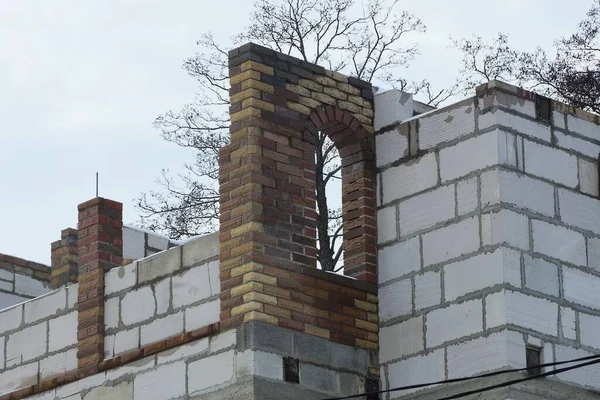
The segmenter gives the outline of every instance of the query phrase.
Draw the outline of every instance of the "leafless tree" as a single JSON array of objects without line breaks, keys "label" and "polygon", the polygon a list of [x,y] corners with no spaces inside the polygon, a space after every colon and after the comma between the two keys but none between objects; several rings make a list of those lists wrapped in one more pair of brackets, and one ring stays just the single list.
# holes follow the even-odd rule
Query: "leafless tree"
[{"label": "leafless tree", "polygon": [[[425,27],[421,20],[405,12],[397,12],[398,0],[367,0],[359,4],[352,0],[260,0],[255,3],[249,25],[245,31],[233,37],[233,46],[250,41],[328,68],[346,73],[367,81],[388,82],[403,89],[431,87],[424,83],[412,85],[401,79],[394,79],[418,53],[417,45],[409,40],[411,34],[425,31]],[[178,112],[169,111],[156,119],[155,126],[160,129],[165,140],[194,150],[196,156],[192,163],[186,164],[186,173],[174,180],[165,170],[159,181],[164,190],[143,193],[136,203],[142,214],[141,222],[144,227],[163,232],[176,239],[215,230],[218,223],[218,150],[229,142],[227,107],[229,103],[228,92],[227,45],[217,43],[210,33],[203,36],[197,43],[204,50],[185,61],[184,68],[197,83],[199,90],[196,100]],[[341,213],[339,209],[330,210],[326,190],[327,184],[339,178],[340,166],[337,150],[331,141],[322,136],[316,149],[316,181],[318,248],[318,261],[323,269],[335,270],[341,255],[341,247],[337,241],[341,235]]]},{"label": "leafless tree", "polygon": [[477,84],[493,79],[498,79],[514,83],[549,97],[556,98],[571,105],[600,114],[600,0],[595,0],[586,16],[578,26],[576,32],[569,36],[557,40],[554,45],[554,57],[549,57],[545,51],[539,47],[531,52],[520,52],[511,48],[507,36],[501,33],[492,44],[487,44],[479,37],[457,41],[454,45],[463,52],[463,67],[461,73],[463,77],[461,84],[463,89],[469,91]]}]

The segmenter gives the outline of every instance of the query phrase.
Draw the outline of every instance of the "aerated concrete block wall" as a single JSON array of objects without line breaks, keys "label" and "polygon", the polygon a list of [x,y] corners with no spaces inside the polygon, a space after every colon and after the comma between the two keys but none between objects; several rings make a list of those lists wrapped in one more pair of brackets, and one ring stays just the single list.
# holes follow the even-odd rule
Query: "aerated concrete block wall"
[{"label": "aerated concrete block wall", "polygon": [[180,243],[157,233],[147,231],[131,226],[123,226],[123,258],[126,260],[137,260],[157,253],[179,245]]},{"label": "aerated concrete block wall", "polygon": [[6,308],[30,299],[47,293],[51,290],[50,285],[50,267],[42,264],[7,255],[0,254],[0,309]]},{"label": "aerated concrete block wall", "polygon": [[[597,117],[539,98],[533,94],[499,82],[491,82],[477,89],[477,96],[447,107],[380,129],[377,138],[378,180],[379,298],[381,375],[384,389],[400,386],[467,376],[508,367],[525,367],[526,346],[539,349],[543,362],[559,361],[600,352],[600,205],[598,183],[598,157],[600,150],[600,132]],[[555,379],[589,388],[600,388],[600,371],[593,366],[559,375]],[[543,104],[551,107],[550,120],[543,120]],[[407,392],[395,392],[389,398],[403,397]]]}]

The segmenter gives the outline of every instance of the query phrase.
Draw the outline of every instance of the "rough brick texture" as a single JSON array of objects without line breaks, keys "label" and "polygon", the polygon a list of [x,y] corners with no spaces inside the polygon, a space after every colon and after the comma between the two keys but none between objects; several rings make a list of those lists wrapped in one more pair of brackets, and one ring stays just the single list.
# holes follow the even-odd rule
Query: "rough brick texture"
[{"label": "rough brick texture", "polygon": [[[369,326],[367,311],[376,313],[376,297],[367,294],[366,285],[359,289],[352,287],[356,282],[345,279],[336,283],[329,282],[326,274],[316,270],[315,151],[318,131],[324,131],[338,147],[342,160],[342,197],[344,220],[344,273],[365,282],[377,283],[376,270],[375,177],[372,88],[369,83],[348,77],[253,44],[248,44],[230,52],[231,144],[222,149],[220,155],[220,261],[222,288],[222,321],[225,327],[256,319],[335,339],[346,342],[369,341],[374,345],[377,341],[375,324]],[[343,313],[341,307],[346,307],[354,316]],[[331,316],[339,313],[340,321],[335,321]]]},{"label": "rough brick texture", "polygon": [[72,283],[76,283],[78,275],[78,251],[77,242],[78,234],[76,229],[68,228],[61,231],[61,239],[56,241],[51,244],[51,285],[53,289]]},{"label": "rough brick texture", "polygon": [[104,342],[104,272],[122,264],[122,204],[102,198],[95,198],[78,206],[79,216],[78,221],[78,329],[77,335],[78,341],[78,367],[83,375],[97,373],[99,362],[103,360]]},{"label": "rough brick texture", "polygon": [[32,276],[35,279],[44,282],[50,282],[50,269],[48,266],[38,263],[9,255],[0,254],[0,269],[20,274]]}]

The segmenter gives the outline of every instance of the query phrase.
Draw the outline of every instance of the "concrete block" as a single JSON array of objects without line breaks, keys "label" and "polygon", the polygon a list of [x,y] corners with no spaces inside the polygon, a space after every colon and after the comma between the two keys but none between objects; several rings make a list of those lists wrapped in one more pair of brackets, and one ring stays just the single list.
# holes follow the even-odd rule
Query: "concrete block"
[{"label": "concrete block", "polygon": [[123,258],[137,260],[145,257],[145,233],[132,227],[124,226],[122,231],[123,239]]},{"label": "concrete block", "polygon": [[155,300],[156,298],[156,311],[157,315],[161,315],[166,313],[170,305],[171,301],[171,278],[167,278],[160,281],[153,285]]},{"label": "concrete block", "polygon": [[112,297],[105,301],[104,317],[105,329],[117,328],[119,325],[119,301],[120,301],[118,297]]},{"label": "concrete block", "polygon": [[529,250],[529,221],[527,216],[505,209],[496,212],[482,215],[482,241],[484,246],[488,245],[509,244],[515,247],[525,250]]},{"label": "concrete block", "polygon": [[[600,389],[600,369],[595,365],[591,365],[569,371],[556,375],[557,380],[595,389]],[[561,345],[555,345],[555,353],[556,361],[564,361],[572,359],[584,357],[593,355],[591,353],[583,350]]]},{"label": "concrete block", "polygon": [[547,300],[507,290],[505,299],[506,305],[506,323],[523,327],[544,334],[552,336],[558,336],[558,305]]},{"label": "concrete block", "polygon": [[379,299],[379,316],[381,321],[387,321],[394,318],[410,314],[413,308],[412,301],[412,285],[410,279],[406,279],[384,286],[380,286],[378,295]]},{"label": "concrete block", "polygon": [[567,339],[576,340],[577,335],[576,334],[576,314],[574,310],[570,308],[566,307],[560,307],[561,323],[562,336]]},{"label": "concrete block", "polygon": [[459,181],[456,183],[457,209],[459,216],[467,214],[476,210],[478,206],[478,191],[477,178],[475,177],[470,178]]},{"label": "concrete block", "polygon": [[147,233],[147,246],[156,249],[160,250],[164,250],[168,249],[169,242],[169,238],[166,237],[160,234],[154,233]]},{"label": "concrete block", "polygon": [[496,106],[507,108],[513,111],[521,113],[533,118],[536,118],[536,107],[535,102],[510,94],[496,90],[494,90],[485,96],[483,99],[483,108],[486,108]]},{"label": "concrete block", "polygon": [[379,356],[381,364],[403,357],[420,352],[424,349],[423,335],[424,331],[423,317],[420,316],[391,326],[385,327],[381,327],[379,334],[380,342],[379,340],[380,347]]},{"label": "concrete block", "polygon": [[455,196],[454,185],[449,185],[410,198],[400,203],[398,207],[399,217],[400,233],[401,237],[406,236],[423,229],[432,227],[437,224],[455,218]]},{"label": "concrete block", "polygon": [[0,269],[0,279],[12,282],[14,281],[14,273],[3,269]]},{"label": "concrete block", "polygon": [[29,276],[15,273],[15,293],[21,295],[33,297],[37,297],[45,294],[51,291],[49,283],[42,282]]},{"label": "concrete block", "polygon": [[235,346],[237,343],[237,330],[233,329],[210,337],[210,352],[214,353],[221,350]]},{"label": "concrete block", "polygon": [[222,385],[231,381],[234,377],[234,351],[233,350],[201,359],[188,364],[188,372],[187,376],[188,390],[188,394],[193,395],[212,387]]},{"label": "concrete block", "polygon": [[[498,249],[491,253],[479,254],[464,260],[449,264],[444,267],[445,299],[449,302],[453,301],[462,296],[484,289],[489,288],[504,283],[504,273],[503,254],[502,249]],[[515,268],[520,269],[518,264]]]},{"label": "concrete block", "polygon": [[209,344],[209,338],[205,338],[171,349],[162,352],[157,355],[157,364],[161,364],[179,360],[183,359],[187,359],[192,357],[196,357],[201,354],[208,352]]},{"label": "concrete block", "polygon": [[9,335],[6,344],[6,366],[9,367],[21,364],[46,354],[47,340],[46,332],[47,330],[47,321],[39,324],[28,327]]},{"label": "concrete block", "polygon": [[440,272],[427,272],[416,276],[415,277],[415,310],[418,311],[430,307],[439,305],[441,302],[441,276]]},{"label": "concrete block", "polygon": [[420,245],[419,237],[415,237],[403,242],[395,244],[391,246],[380,249],[378,253],[378,278],[380,284],[419,270],[421,266]]},{"label": "concrete block", "polygon": [[0,311],[0,334],[13,330],[21,326],[23,318],[23,305],[16,305],[16,306]]},{"label": "concrete block", "polygon": [[485,312],[486,316],[485,323],[486,321],[486,329],[490,329],[498,327],[506,324],[506,303],[505,292],[503,289],[502,291],[490,294],[485,297],[485,306],[486,308]]},{"label": "concrete block", "polygon": [[152,290],[150,286],[145,286],[134,291],[128,292],[123,299],[121,303],[121,319],[125,325],[130,325],[148,320],[154,316],[156,305]]},{"label": "concrete block", "polygon": [[536,220],[532,220],[533,248],[534,252],[540,253],[560,260],[583,266],[587,265],[586,252],[586,244],[585,237],[579,233],[569,229],[542,221]]},{"label": "concrete block", "polygon": [[131,288],[136,284],[137,276],[137,262],[130,263],[132,264],[111,269],[105,275],[105,294],[107,295]]},{"label": "concrete block", "polygon": [[289,330],[285,330],[279,327],[268,324],[257,322],[254,323],[246,324],[243,330],[243,335],[244,343],[239,345],[239,348],[244,349],[265,350],[263,351],[284,355],[293,355],[293,349],[292,343],[293,337],[293,332]]},{"label": "concrete block", "polygon": [[254,375],[274,380],[278,380],[283,381],[283,358],[279,355],[273,353],[269,353],[261,351],[255,351],[254,354]]},{"label": "concrete block", "polygon": [[77,311],[75,311],[60,317],[52,319],[48,322],[49,328],[48,351],[52,352],[63,349],[67,347],[74,346],[77,344],[77,321],[78,315]]},{"label": "concrete block", "polygon": [[559,200],[561,220],[566,224],[590,231],[600,236],[600,201],[590,197],[563,189],[559,189]]},{"label": "concrete block", "polygon": [[557,140],[557,144],[559,147],[575,151],[587,156],[594,158],[598,158],[600,151],[600,146],[591,142],[582,139],[575,136],[558,131],[555,131],[554,133]]},{"label": "concrete block", "polygon": [[376,156],[377,168],[391,163],[409,155],[409,140],[407,134],[402,134],[396,129],[380,134],[376,135]]},{"label": "concrete block", "polygon": [[567,267],[563,267],[563,286],[564,296],[566,300],[595,309],[597,309],[600,302],[600,292],[598,289],[600,286],[600,277],[583,272],[577,269]]},{"label": "concrete block", "polygon": [[513,129],[525,135],[542,140],[546,142],[551,142],[551,133],[550,126],[527,119],[509,113],[503,110],[498,109],[494,111],[479,115],[479,129],[482,130],[497,126],[507,127],[508,128]]},{"label": "concrete block", "polygon": [[566,114],[564,113],[558,112],[557,110],[553,110],[552,113],[552,123],[556,128],[565,129],[566,129]]},{"label": "concrete block", "polygon": [[586,314],[582,313],[579,313],[579,320],[580,338],[583,345],[595,348],[600,350],[600,335],[598,334],[600,331],[600,317]]},{"label": "concrete block", "polygon": [[114,355],[118,355],[125,352],[130,350],[139,348],[140,338],[140,327],[136,327],[129,330],[124,330],[120,331],[115,334],[112,351]]},{"label": "concrete block", "polygon": [[397,231],[397,220],[396,211],[397,205],[387,207],[383,208],[377,211],[377,221],[378,243],[384,243],[396,239],[398,234]]},{"label": "concrete block", "polygon": [[376,131],[383,127],[398,123],[413,116],[413,96],[409,94],[396,89],[392,89],[376,93],[374,97],[374,108],[375,112],[374,127]]},{"label": "concrete block", "polygon": [[546,294],[557,297],[559,296],[559,279],[558,266],[541,259],[532,257],[524,253],[525,281],[525,286],[530,289]]},{"label": "concrete block", "polygon": [[219,294],[221,290],[220,285],[220,279],[219,260],[213,261],[208,261],[208,269],[209,279],[211,290],[211,295]]},{"label": "concrete block", "polygon": [[588,267],[595,270],[600,272],[600,238],[587,238],[587,245]]},{"label": "concrete block", "polygon": [[438,183],[438,166],[434,153],[429,153],[418,158],[408,161],[398,166],[384,170],[382,174],[383,202],[386,203],[409,196],[433,187]]},{"label": "concrete block", "polygon": [[426,340],[427,348],[434,347],[446,342],[457,339],[464,336],[468,336],[482,331],[483,327],[483,308],[481,299],[477,299],[458,304],[454,304],[444,308],[431,311],[426,316]]},{"label": "concrete block", "polygon": [[183,310],[175,314],[171,314],[159,319],[154,319],[151,323],[141,326],[141,345],[143,346],[178,334],[184,332],[184,315]]},{"label": "concrete block", "polygon": [[[453,146],[441,149],[439,153],[440,161],[440,169],[442,182],[453,180],[466,175],[472,172],[491,166],[504,164],[509,166],[506,139],[506,133],[499,130],[496,130],[468,139]],[[514,145],[511,150],[514,152]]]},{"label": "concrete block", "polygon": [[172,279],[172,291],[173,297],[172,302],[174,309],[199,302],[210,297],[212,292],[211,283],[209,280],[208,265],[205,264],[188,270],[182,274],[173,276]]},{"label": "concrete block", "polygon": [[524,143],[525,163],[525,172],[574,188],[578,183],[577,175],[578,173],[577,158],[571,154],[555,148],[534,143],[526,140]]},{"label": "concrete block", "polygon": [[474,132],[475,128],[475,118],[474,105],[471,99],[454,106],[446,107],[423,116],[419,117],[419,145],[420,149],[428,149],[439,145],[439,144],[451,141]]},{"label": "concrete block", "polygon": [[353,347],[334,342],[330,342],[329,347],[330,345],[331,357],[330,364],[333,368],[357,372],[357,373],[364,374],[367,369],[368,354],[366,350]]},{"label": "concrete block", "polygon": [[331,349],[330,342],[319,337],[298,332],[293,332],[293,357],[297,358],[301,360],[319,364],[329,364],[331,361]]},{"label": "concrete block", "polygon": [[[445,379],[445,371],[444,348],[424,355],[413,357],[388,365],[389,383],[391,387],[397,387],[423,383],[428,382],[441,381]],[[418,390],[413,390],[394,392],[390,393],[392,399],[403,397]]]},{"label": "concrete block", "polygon": [[43,392],[42,394],[35,396],[27,397],[27,400],[55,400],[55,391],[54,389]]},{"label": "concrete block", "polygon": [[[186,394],[186,364],[183,362],[179,362],[161,366],[148,372],[135,376],[134,383],[134,400],[166,399],[170,399],[182,397]],[[205,371],[205,375],[209,375],[209,371]]]},{"label": "concrete block", "polygon": [[335,371],[314,365],[301,362],[299,372],[301,385],[310,389],[331,393],[339,393],[339,380],[338,373]]},{"label": "concrete block", "polygon": [[114,386],[103,386],[95,388],[88,392],[83,398],[83,400],[130,400],[134,398],[133,387],[133,382],[129,382],[125,381],[118,384]]},{"label": "concrete block", "polygon": [[25,303],[25,308],[24,315],[25,323],[30,323],[53,315],[60,311],[64,310],[66,307],[66,290],[63,288]]},{"label": "concrete block", "polygon": [[5,293],[0,293],[0,310],[2,310],[20,303],[26,302],[26,301],[30,300],[29,298]]},{"label": "concrete block", "polygon": [[138,283],[146,282],[156,278],[169,275],[181,268],[181,247],[174,247],[174,248],[158,253],[140,260],[137,263]]},{"label": "concrete block", "polygon": [[200,263],[203,263],[207,260],[218,256],[219,252],[219,237],[218,232],[196,238],[185,243],[182,247],[182,256],[184,269]]},{"label": "concrete block", "polygon": [[78,283],[74,283],[76,284],[69,285],[66,287],[67,293],[67,307],[68,309],[72,309],[76,306],[78,299]]},{"label": "concrete block", "polygon": [[43,380],[62,374],[66,372],[76,370],[77,368],[77,349],[72,349],[67,351],[56,354],[43,359],[40,362],[40,379]]},{"label": "concrete block", "polygon": [[479,338],[448,347],[447,351],[448,363],[448,378],[452,379],[472,376],[487,372],[501,369],[508,367],[508,358],[507,349],[508,345],[506,331],[494,333],[486,337]]},{"label": "concrete block", "polygon": [[579,180],[580,190],[584,193],[597,197],[598,197],[600,193],[599,188],[599,168],[597,162],[590,162],[583,159],[579,159]]},{"label": "concrete block", "polygon": [[507,171],[492,170],[481,174],[481,201],[483,207],[501,202],[507,203],[519,208],[527,209],[547,216],[554,217],[554,187],[548,183],[522,175]]},{"label": "concrete block", "polygon": [[1,280],[0,281],[0,290],[3,290],[9,292],[13,292],[14,288],[13,289],[13,284],[14,283]]},{"label": "concrete block", "polygon": [[220,298],[215,300],[185,309],[185,331],[189,331],[200,328],[219,321],[220,311]]},{"label": "concrete block", "polygon": [[87,389],[102,385],[105,381],[105,374],[100,373],[76,381],[70,384],[62,386],[57,387],[56,392],[57,398],[62,399],[70,398],[68,396],[79,395],[83,391]]},{"label": "concrete block", "polygon": [[38,362],[35,362],[6,371],[0,374],[0,393],[6,393],[38,383]]},{"label": "concrete block", "polygon": [[567,115],[567,126],[569,130],[576,133],[588,138],[596,140],[600,140],[600,127],[595,123],[591,121],[571,115]]},{"label": "concrete block", "polygon": [[476,250],[480,247],[479,231],[479,221],[477,217],[473,217],[422,235],[423,251],[423,261],[425,266],[434,264],[449,260],[458,256],[472,252]]}]

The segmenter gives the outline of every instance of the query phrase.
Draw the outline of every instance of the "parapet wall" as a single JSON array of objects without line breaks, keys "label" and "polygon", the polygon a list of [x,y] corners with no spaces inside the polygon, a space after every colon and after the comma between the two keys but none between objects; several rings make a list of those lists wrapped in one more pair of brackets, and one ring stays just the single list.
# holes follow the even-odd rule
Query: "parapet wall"
[{"label": "parapet wall", "polygon": [[0,254],[0,309],[6,308],[24,301],[44,294],[50,291],[50,267],[42,264],[7,255]]},{"label": "parapet wall", "polygon": [[[499,82],[492,82],[477,89],[477,96],[380,130],[377,140],[379,198],[378,203],[380,344],[381,375],[387,377],[383,388],[468,376],[508,367],[523,368],[526,364],[526,347],[540,352],[542,362],[561,361],[600,352],[599,330],[600,326],[600,207],[598,184],[598,163],[600,132],[596,117]],[[556,379],[584,387],[599,388],[595,366],[559,375]],[[395,393],[390,398],[400,397],[406,393]]]}]

